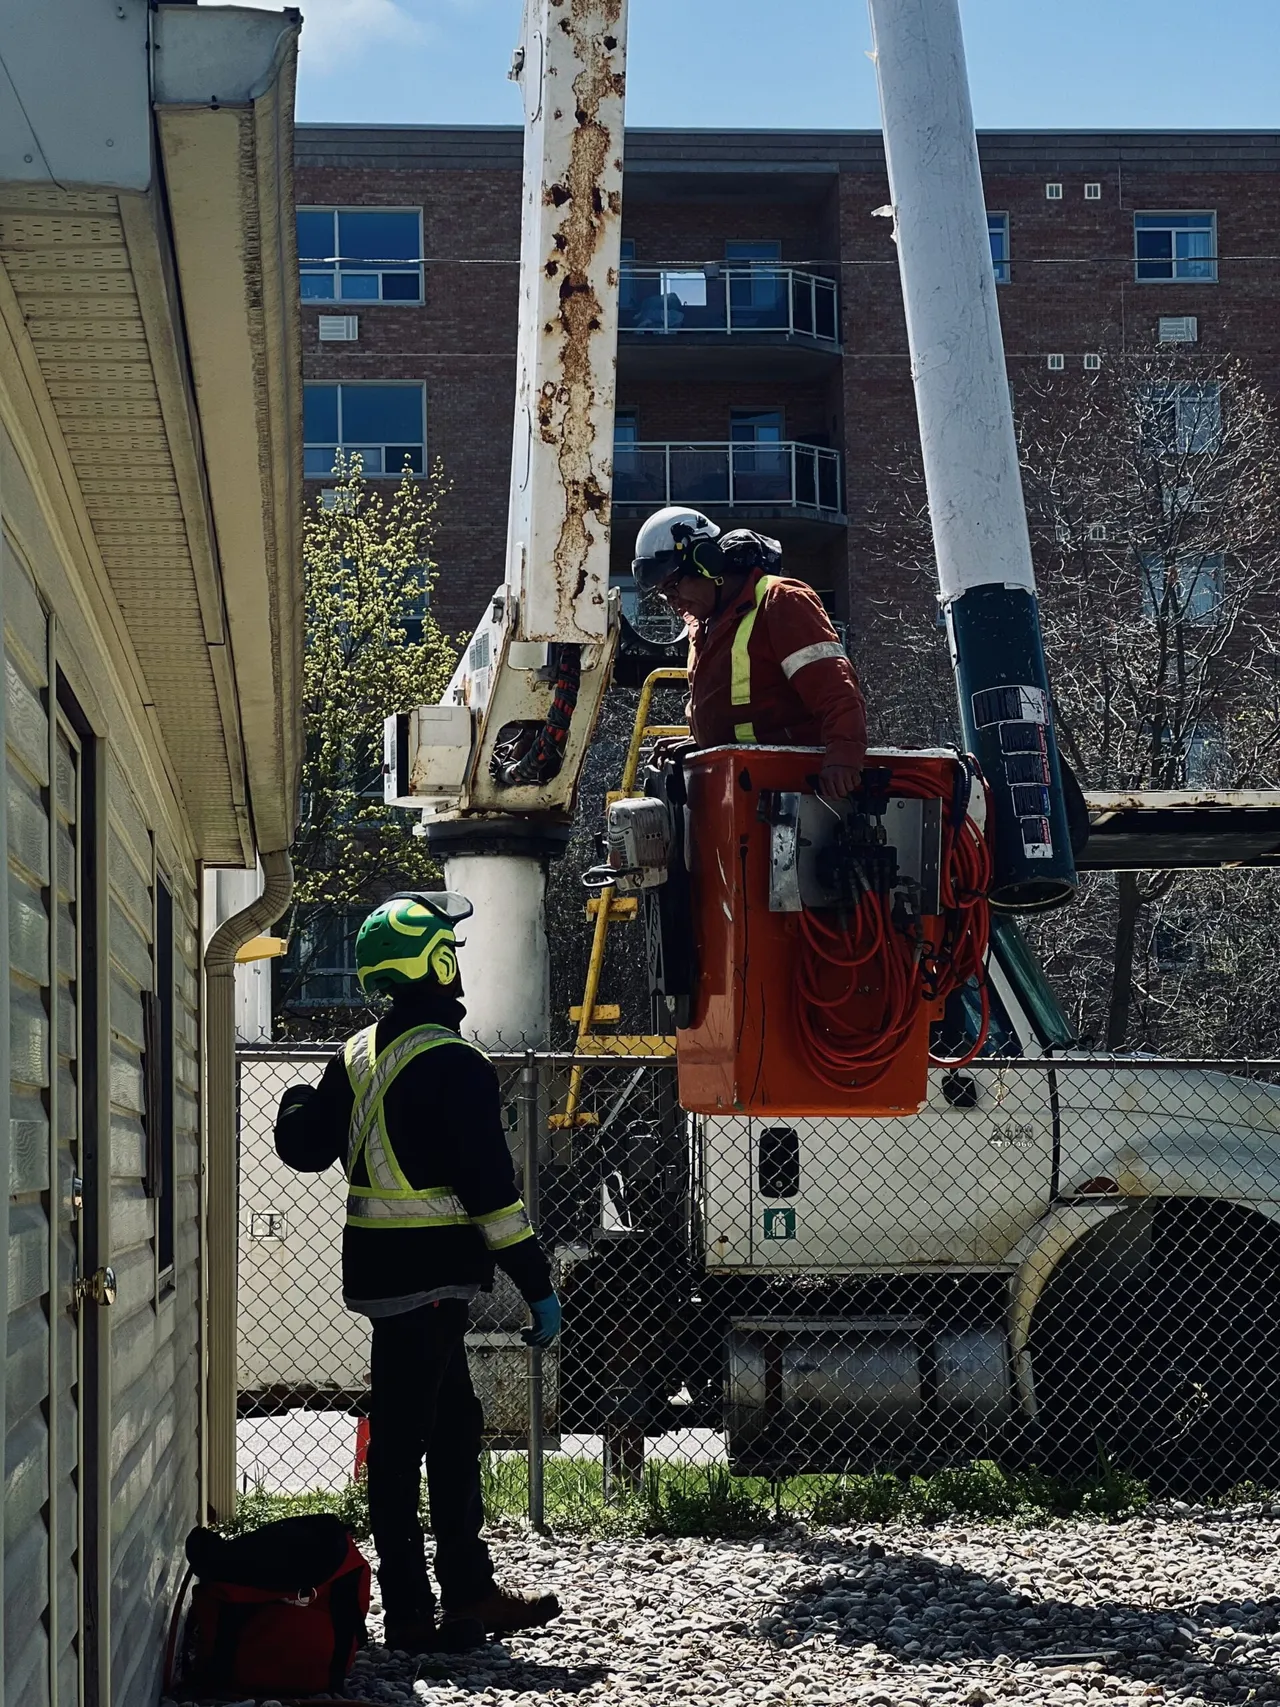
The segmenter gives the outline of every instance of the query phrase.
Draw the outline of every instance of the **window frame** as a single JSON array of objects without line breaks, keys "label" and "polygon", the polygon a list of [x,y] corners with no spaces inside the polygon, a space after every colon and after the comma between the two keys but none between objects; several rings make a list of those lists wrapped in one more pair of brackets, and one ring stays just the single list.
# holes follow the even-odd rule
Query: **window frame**
[{"label": "window frame", "polygon": [[[1180,582],[1184,584],[1184,565],[1194,570],[1195,580],[1186,591],[1182,614],[1175,620],[1189,627],[1209,629],[1220,627],[1224,619],[1225,599],[1226,553],[1188,551],[1175,554],[1175,565]],[[1151,622],[1159,620],[1166,578],[1166,554],[1161,552],[1145,553],[1142,559],[1143,578],[1141,591],[1144,620]],[[1210,608],[1198,610],[1193,607],[1197,585],[1207,568],[1213,579],[1214,600]]]},{"label": "window frame", "polygon": [[[332,246],[335,258],[338,254],[338,217],[344,214],[388,214],[414,216],[417,222],[417,263],[388,263],[380,268],[372,264],[348,266],[347,272],[378,273],[378,293],[376,297],[313,296],[303,293],[302,279],[328,272],[340,291],[343,266],[339,258],[326,268],[312,261],[309,272],[303,272],[307,265],[299,254],[299,298],[304,304],[321,305],[340,303],[349,306],[381,306],[421,308],[425,301],[425,274],[422,206],[383,206],[328,204],[296,204],[295,215],[306,213],[329,214],[333,222]],[[417,273],[418,293],[415,298],[388,297],[384,293],[384,279],[387,272],[404,277],[411,269]]]},{"label": "window frame", "polygon": [[1011,282],[1011,248],[1010,213],[987,210],[988,242],[994,236],[993,223],[998,222],[1003,239],[1003,258],[997,260],[993,248],[992,255],[993,271],[997,284],[1007,284]]},{"label": "window frame", "polygon": [[[1217,210],[1174,209],[1150,210],[1135,209],[1133,213],[1134,276],[1136,283],[1160,285],[1204,285],[1217,283],[1219,258]],[[1174,234],[1178,231],[1198,228],[1171,224],[1164,228],[1158,224],[1141,227],[1139,221],[1182,220],[1191,219],[1207,219],[1213,253],[1206,257],[1178,257],[1174,251]],[[1138,255],[1138,235],[1143,228],[1149,231],[1166,229],[1170,236],[1170,254],[1167,259]],[[1183,264],[1203,265],[1207,263],[1212,270],[1209,274],[1179,274],[1180,258]],[[1172,269],[1167,277],[1144,275],[1141,267],[1167,264]]]},{"label": "window frame", "polygon": [[[354,450],[378,448],[382,454],[383,467],[375,472],[364,466],[364,477],[370,479],[400,479],[404,471],[402,467],[392,470],[386,469],[386,455],[388,448],[420,449],[422,468],[410,471],[414,479],[425,479],[427,470],[427,410],[425,381],[414,380],[362,379],[318,380],[304,380],[304,412],[307,391],[332,387],[337,393],[337,440],[334,446],[335,456],[340,451],[348,460]],[[344,390],[376,388],[384,389],[417,390],[421,399],[421,444],[400,440],[383,440],[379,446],[368,439],[349,442],[344,438],[342,396]],[[307,441],[304,415],[304,479],[327,481],[333,476],[333,464],[323,474],[306,471],[307,449],[326,449],[330,441]]]},{"label": "window frame", "polygon": [[[1222,430],[1222,385],[1216,381],[1201,382],[1192,380],[1153,385],[1145,388],[1144,401],[1152,411],[1152,418],[1145,430],[1152,433],[1152,447],[1159,456],[1181,457],[1211,454],[1218,446]],[[1203,434],[1204,442],[1198,443],[1203,427],[1200,417],[1210,393],[1213,397],[1215,406],[1212,424]],[[1172,410],[1172,434],[1166,436],[1162,414]],[[1191,407],[1193,393],[1196,399],[1194,414]]]},{"label": "window frame", "polygon": [[[299,972],[297,989],[287,1002],[286,1007],[300,1011],[315,1011],[331,1008],[359,1009],[368,1005],[367,998],[360,989],[356,972],[355,943],[359,922],[368,911],[368,906],[347,904],[338,909],[333,909],[327,922],[331,926],[336,925],[338,912],[342,914],[343,945],[349,954],[349,964],[316,963],[305,973],[300,972],[295,961],[291,967],[288,955],[281,964],[281,973]],[[307,985],[310,979],[347,979],[350,994],[307,996]],[[300,955],[306,945],[308,936],[313,930],[313,922],[300,914],[294,926]]]}]

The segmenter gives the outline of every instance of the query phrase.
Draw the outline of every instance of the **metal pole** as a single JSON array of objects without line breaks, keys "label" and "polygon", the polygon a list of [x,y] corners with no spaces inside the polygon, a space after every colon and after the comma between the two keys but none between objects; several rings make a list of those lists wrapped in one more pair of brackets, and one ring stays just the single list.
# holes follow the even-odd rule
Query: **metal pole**
[{"label": "metal pole", "polygon": [[947,622],[965,747],[977,756],[993,795],[995,828],[993,904],[1016,911],[1049,907],[1070,899],[1076,882],[1048,685],[983,192],[957,0],[869,0],[893,217],[941,599]]},{"label": "metal pole", "polygon": [[[528,1423],[527,1427],[528,1483],[527,1517],[532,1529],[541,1533],[545,1528],[543,1437],[544,1398],[543,1352],[541,1348],[531,1346],[528,1350]],[[528,1050],[521,1070],[518,1108],[523,1158],[523,1189],[526,1210],[536,1232],[539,1218],[539,1068],[536,1052]]]}]

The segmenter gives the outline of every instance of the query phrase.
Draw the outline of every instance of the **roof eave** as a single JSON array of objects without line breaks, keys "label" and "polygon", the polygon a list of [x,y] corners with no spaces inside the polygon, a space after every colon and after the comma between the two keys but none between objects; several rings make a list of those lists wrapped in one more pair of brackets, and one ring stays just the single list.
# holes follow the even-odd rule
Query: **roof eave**
[{"label": "roof eave", "polygon": [[295,831],[301,761],[302,572],[301,567],[301,358],[293,204],[293,106],[299,21],[297,13],[180,6],[160,6],[156,19],[154,96],[160,149],[223,584],[254,838],[260,852],[287,849]]}]

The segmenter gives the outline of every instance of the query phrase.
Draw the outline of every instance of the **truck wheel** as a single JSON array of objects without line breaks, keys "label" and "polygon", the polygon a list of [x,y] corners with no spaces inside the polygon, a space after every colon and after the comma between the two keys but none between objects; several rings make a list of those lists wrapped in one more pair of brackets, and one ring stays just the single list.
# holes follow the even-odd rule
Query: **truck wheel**
[{"label": "truck wheel", "polygon": [[1085,1473],[1106,1463],[1149,1478],[1162,1493],[1220,1491],[1246,1480],[1273,1480],[1280,1467],[1280,1229],[1244,1206],[1205,1199],[1161,1199],[1124,1209],[1073,1248],[1054,1273],[1034,1314],[1029,1345],[1040,1432],[1047,1456],[1057,1467]]}]

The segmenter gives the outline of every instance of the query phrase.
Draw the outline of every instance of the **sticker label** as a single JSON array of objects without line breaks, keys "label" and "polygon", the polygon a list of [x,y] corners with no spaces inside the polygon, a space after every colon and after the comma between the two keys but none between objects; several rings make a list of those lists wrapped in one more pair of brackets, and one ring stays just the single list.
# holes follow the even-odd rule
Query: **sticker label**
[{"label": "sticker label", "polygon": [[1007,685],[977,692],[971,697],[975,726],[980,729],[1003,723],[1028,723],[1034,725],[1046,725],[1050,722],[1048,696],[1044,689],[1028,685]]},{"label": "sticker label", "polygon": [[765,1240],[780,1241],[795,1239],[796,1234],[796,1210],[791,1207],[769,1207],[763,1211],[763,1235]]}]

